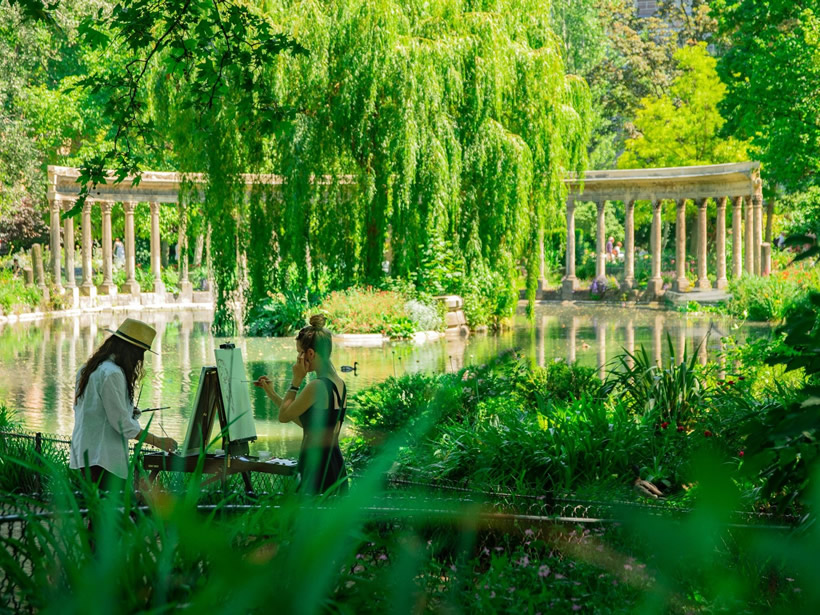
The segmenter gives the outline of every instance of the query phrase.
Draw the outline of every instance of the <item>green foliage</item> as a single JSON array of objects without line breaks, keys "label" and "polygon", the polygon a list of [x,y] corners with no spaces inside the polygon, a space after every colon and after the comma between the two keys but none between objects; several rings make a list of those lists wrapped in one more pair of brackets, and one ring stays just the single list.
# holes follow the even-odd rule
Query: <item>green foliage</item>
[{"label": "green foliage", "polygon": [[695,46],[682,48],[674,54],[680,72],[671,85],[668,94],[644,98],[634,121],[636,134],[626,142],[626,150],[617,163],[620,168],[665,167],[688,166],[742,161],[747,159],[745,144],[731,137],[723,137],[720,132],[725,122],[717,108],[726,93],[726,86],[721,82],[715,69],[717,62],[707,51],[705,42]]},{"label": "green foliage", "polygon": [[820,272],[815,268],[797,265],[773,272],[766,277],[745,276],[731,281],[728,289],[732,296],[725,308],[731,316],[758,321],[782,321],[788,313],[808,307],[808,297],[810,292],[820,290]]},{"label": "green foliage", "polygon": [[755,0],[720,0],[712,3],[719,20],[721,32],[728,44],[721,57],[718,69],[728,88],[727,96],[721,108],[727,120],[726,132],[751,140],[751,153],[765,165],[766,177],[772,188],[779,185],[793,191],[816,183],[820,164],[820,124],[818,120],[820,93],[820,1],[797,2],[789,0],[773,0],[761,3]]},{"label": "green foliage", "polygon": [[280,295],[275,296],[251,309],[247,315],[246,324],[246,335],[253,337],[286,337],[295,334],[306,324],[306,314],[311,305],[307,297],[298,295],[290,292],[286,292]]},{"label": "green foliage", "polygon": [[362,289],[353,288],[343,291],[334,291],[324,298],[318,309],[328,317],[328,327],[338,334],[349,333],[379,333],[392,338],[410,337],[416,330],[416,324],[411,319],[405,308],[407,300],[404,296],[396,292],[369,288]]},{"label": "green foliage", "polygon": [[767,358],[767,363],[774,365],[783,364],[788,371],[803,370],[805,377],[805,386],[793,397],[782,397],[766,411],[755,415],[745,427],[748,451],[753,455],[746,472],[752,475],[758,474],[765,479],[764,493],[776,500],[782,508],[796,502],[805,502],[810,479],[815,475],[820,457],[818,438],[820,431],[817,410],[820,405],[820,315],[820,292],[812,290],[805,305],[787,312],[785,324],[778,330],[784,336],[782,349]]},{"label": "green foliage", "polygon": [[0,273],[0,307],[5,314],[13,313],[24,307],[31,308],[35,308],[39,306],[42,301],[42,294],[36,286],[26,286],[21,277],[13,278],[11,271],[3,270]]},{"label": "green foliage", "polygon": [[367,433],[380,432],[384,435],[395,433],[412,425],[423,416],[423,411],[433,399],[435,391],[439,384],[439,378],[425,373],[416,373],[397,378],[391,377],[379,384],[357,393],[351,400],[351,406],[347,415],[357,428]]},{"label": "green foliage", "polygon": [[671,338],[667,336],[669,355],[667,366],[660,366],[650,359],[644,346],[634,354],[628,352],[617,359],[620,370],[611,372],[604,388],[605,393],[615,394],[624,400],[631,411],[644,416],[649,416],[658,422],[665,422],[676,425],[684,425],[698,419],[709,406],[710,393],[704,383],[701,370],[697,363],[697,352],[693,352],[688,357],[685,349],[680,364],[676,360]]},{"label": "green foliage", "polygon": [[673,82],[680,72],[675,56],[676,50],[700,42],[714,43],[717,25],[707,0],[668,0],[658,3],[656,12],[650,17],[639,17],[634,0],[559,0],[551,3],[553,27],[561,40],[569,71],[584,78],[590,86],[592,101],[590,121],[592,132],[589,147],[591,169],[613,169],[626,140],[633,131],[632,122],[646,96],[661,97],[670,93]]},{"label": "green foliage", "polygon": [[784,232],[788,235],[805,235],[814,234],[815,237],[820,236],[820,186],[812,186],[804,191],[784,196],[779,202],[783,215]]}]

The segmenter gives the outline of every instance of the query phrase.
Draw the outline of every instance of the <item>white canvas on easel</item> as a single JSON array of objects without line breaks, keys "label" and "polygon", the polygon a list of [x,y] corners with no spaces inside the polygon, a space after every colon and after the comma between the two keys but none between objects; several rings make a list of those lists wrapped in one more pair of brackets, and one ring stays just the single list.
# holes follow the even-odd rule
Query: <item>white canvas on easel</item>
[{"label": "white canvas on easel", "polygon": [[216,348],[215,352],[216,364],[223,405],[225,409],[228,425],[228,431],[232,442],[252,441],[257,438],[251,405],[248,386],[241,381],[246,378],[243,359],[239,348]]}]

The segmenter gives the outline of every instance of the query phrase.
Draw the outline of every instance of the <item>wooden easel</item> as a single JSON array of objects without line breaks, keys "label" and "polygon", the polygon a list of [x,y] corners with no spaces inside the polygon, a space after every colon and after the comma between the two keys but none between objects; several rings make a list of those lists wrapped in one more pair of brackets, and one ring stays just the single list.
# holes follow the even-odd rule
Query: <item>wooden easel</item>
[{"label": "wooden easel", "polygon": [[[274,460],[263,462],[249,456],[249,439],[235,441],[230,438],[230,427],[224,406],[216,367],[203,367],[194,414],[185,445],[189,455],[181,455],[166,453],[148,453],[143,456],[143,468],[149,472],[149,480],[154,481],[160,471],[195,472],[201,455],[209,443],[214,421],[218,417],[222,439],[223,456],[205,452],[202,474],[214,474],[210,478],[203,482],[202,487],[221,479],[224,487],[228,476],[238,473],[242,475],[246,491],[253,493],[250,475],[251,471],[282,475],[293,475],[297,472],[294,464],[278,463]],[[189,454],[193,450],[197,450],[199,454]]]}]

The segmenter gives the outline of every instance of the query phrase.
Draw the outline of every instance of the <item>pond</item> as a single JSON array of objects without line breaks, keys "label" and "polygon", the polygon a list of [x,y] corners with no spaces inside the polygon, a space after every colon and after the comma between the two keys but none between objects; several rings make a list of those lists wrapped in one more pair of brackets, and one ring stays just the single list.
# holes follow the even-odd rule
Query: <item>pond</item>
[{"label": "pond", "polygon": [[[171,406],[155,415],[152,431],[183,441],[202,366],[214,365],[214,348],[224,341],[233,341],[242,351],[249,380],[268,373],[281,393],[288,387],[296,348],[293,338],[214,338],[209,331],[211,312],[149,312],[88,314],[0,326],[0,400],[11,408],[26,429],[69,436],[73,428],[73,393],[75,373],[90,354],[127,315],[154,325],[158,333],[153,347],[159,355],[147,355],[140,407]],[[520,312],[513,328],[500,334],[478,334],[467,337],[450,336],[425,343],[393,342],[373,347],[355,347],[334,343],[333,359],[336,366],[358,364],[357,372],[344,374],[350,394],[393,376],[416,371],[440,372],[457,370],[466,365],[482,363],[508,349],[517,349],[539,365],[556,360],[576,360],[583,365],[596,366],[603,377],[610,361],[624,349],[644,347],[653,358],[668,356],[667,333],[679,355],[685,343],[688,353],[706,338],[699,351],[701,362],[719,353],[721,336],[731,335],[741,341],[750,336],[767,335],[767,325],[738,325],[723,317],[695,317],[669,312],[596,306],[586,308],[556,305],[539,305],[533,322]],[[295,456],[302,433],[296,425],[278,423],[276,409],[261,391],[250,386],[258,439],[252,450],[268,450],[277,456]]]}]

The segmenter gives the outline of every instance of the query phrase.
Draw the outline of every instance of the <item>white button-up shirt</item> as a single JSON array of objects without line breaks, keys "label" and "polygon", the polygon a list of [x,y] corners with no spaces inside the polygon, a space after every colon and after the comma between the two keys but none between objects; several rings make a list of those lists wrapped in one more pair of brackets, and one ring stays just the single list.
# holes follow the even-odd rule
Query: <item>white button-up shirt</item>
[{"label": "white button-up shirt", "polygon": [[[70,469],[80,469],[89,466],[100,466],[119,477],[126,480],[128,473],[129,440],[137,437],[142,430],[134,415],[134,405],[129,401],[125,375],[122,369],[110,359],[100,364],[90,376],[85,391],[74,406],[75,420],[70,449]],[[82,368],[77,375],[75,389],[80,379]]]}]

